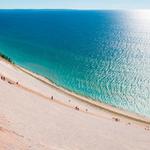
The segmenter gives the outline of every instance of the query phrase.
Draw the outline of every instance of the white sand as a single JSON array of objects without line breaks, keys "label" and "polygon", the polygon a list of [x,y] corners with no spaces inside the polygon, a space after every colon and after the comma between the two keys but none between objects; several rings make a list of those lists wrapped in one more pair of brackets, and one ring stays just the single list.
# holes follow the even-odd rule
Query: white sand
[{"label": "white sand", "polygon": [[[0,150],[71,150],[150,150],[150,130],[148,130],[149,124],[139,122],[99,108],[78,99],[78,97],[72,96],[60,90],[46,84],[34,78],[15,67],[0,59],[0,75],[6,76],[8,80],[0,80]],[[19,85],[13,84],[9,84],[8,81],[19,81]],[[80,111],[74,109],[75,105],[79,107]],[[115,121],[113,117],[121,119],[119,121]],[[53,94],[54,100],[49,99]],[[87,108],[89,112],[85,112]],[[141,119],[146,120],[146,117]],[[139,117],[135,115],[135,117]]]}]

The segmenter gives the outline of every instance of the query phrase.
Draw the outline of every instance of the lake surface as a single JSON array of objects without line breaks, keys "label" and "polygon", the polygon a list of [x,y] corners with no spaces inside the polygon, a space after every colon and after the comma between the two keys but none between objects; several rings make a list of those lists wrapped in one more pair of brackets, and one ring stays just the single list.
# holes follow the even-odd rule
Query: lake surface
[{"label": "lake surface", "polygon": [[103,102],[126,110],[150,117],[150,11],[86,11],[64,10],[0,10],[0,52],[8,56],[17,64],[46,77],[58,85],[76,93],[93,99],[94,100]]}]

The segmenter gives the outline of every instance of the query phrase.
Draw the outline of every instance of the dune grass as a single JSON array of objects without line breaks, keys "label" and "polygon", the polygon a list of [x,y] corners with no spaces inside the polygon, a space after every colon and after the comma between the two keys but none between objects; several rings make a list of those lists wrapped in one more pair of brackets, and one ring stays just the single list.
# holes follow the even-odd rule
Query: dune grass
[{"label": "dune grass", "polygon": [[0,57],[1,57],[11,63],[13,63],[13,61],[11,60],[12,59],[7,56],[1,53],[0,52]]}]

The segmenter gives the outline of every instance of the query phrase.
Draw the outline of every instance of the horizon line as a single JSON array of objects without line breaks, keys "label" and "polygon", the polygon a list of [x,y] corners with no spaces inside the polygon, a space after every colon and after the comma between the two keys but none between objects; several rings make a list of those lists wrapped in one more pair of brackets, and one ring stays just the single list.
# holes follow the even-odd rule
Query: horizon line
[{"label": "horizon line", "polygon": [[102,8],[98,9],[90,8],[85,9],[81,8],[0,8],[0,10],[84,10],[82,11],[87,10],[100,10],[98,11],[103,10],[115,10],[130,11],[135,11],[139,10],[150,11],[150,9],[139,9],[141,8],[137,9],[128,9],[116,8],[112,8],[108,9]]}]

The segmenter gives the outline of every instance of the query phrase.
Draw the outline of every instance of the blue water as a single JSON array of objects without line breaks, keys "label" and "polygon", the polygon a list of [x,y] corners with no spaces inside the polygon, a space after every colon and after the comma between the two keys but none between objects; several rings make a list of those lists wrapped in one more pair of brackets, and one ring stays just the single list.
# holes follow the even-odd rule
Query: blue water
[{"label": "blue water", "polygon": [[94,100],[103,102],[126,110],[150,117],[150,12],[142,11],[131,12],[127,11],[85,11],[63,10],[0,10],[0,51],[10,57],[15,63],[44,76],[58,85],[81,95],[92,98]]}]

